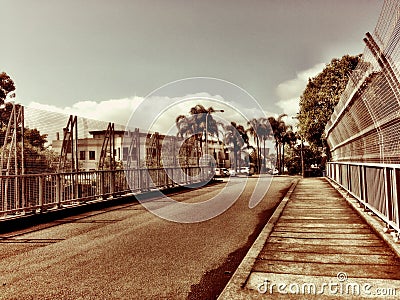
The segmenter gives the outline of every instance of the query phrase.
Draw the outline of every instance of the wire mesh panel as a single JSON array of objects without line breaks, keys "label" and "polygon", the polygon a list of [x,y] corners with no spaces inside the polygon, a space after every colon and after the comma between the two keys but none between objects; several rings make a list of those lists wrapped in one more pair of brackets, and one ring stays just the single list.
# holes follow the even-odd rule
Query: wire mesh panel
[{"label": "wire mesh panel", "polygon": [[386,207],[385,202],[385,187],[384,168],[376,168],[372,167],[366,169],[366,175],[365,173],[366,181],[366,196],[367,194],[366,201],[367,203],[378,211],[385,215],[387,215]]},{"label": "wire mesh panel", "polygon": [[349,167],[349,174],[350,180],[349,189],[352,193],[358,197],[362,196],[361,195],[360,190],[360,179],[359,179],[361,175],[359,166],[356,166],[352,165],[350,166]]}]

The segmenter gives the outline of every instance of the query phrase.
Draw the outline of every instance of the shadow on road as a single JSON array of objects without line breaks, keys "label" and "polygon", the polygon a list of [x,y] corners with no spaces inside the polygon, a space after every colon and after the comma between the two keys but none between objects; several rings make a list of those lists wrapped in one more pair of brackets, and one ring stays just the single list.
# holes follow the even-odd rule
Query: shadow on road
[{"label": "shadow on road", "polygon": [[192,285],[187,298],[188,300],[209,299],[217,299],[219,295],[222,291],[245,256],[252,245],[259,235],[280,202],[290,187],[288,187],[279,191],[281,197],[276,206],[271,209],[265,210],[258,214],[259,221],[252,234],[248,238],[246,243],[244,246],[229,254],[224,263],[217,268],[206,272],[202,277],[199,283]]}]

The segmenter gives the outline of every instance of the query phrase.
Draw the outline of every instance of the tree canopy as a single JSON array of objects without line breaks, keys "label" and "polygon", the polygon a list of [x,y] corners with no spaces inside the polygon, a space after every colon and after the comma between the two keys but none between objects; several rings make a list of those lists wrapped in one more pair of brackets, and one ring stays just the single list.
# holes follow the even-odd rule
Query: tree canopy
[{"label": "tree canopy", "polygon": [[5,72],[1,72],[3,73],[0,73],[0,105],[4,104],[5,101],[7,97],[10,93],[10,96],[12,97],[16,94],[11,94],[15,89],[15,86],[13,81]]},{"label": "tree canopy", "polygon": [[334,108],[337,104],[348,82],[350,74],[356,68],[361,55],[355,56],[344,55],[341,59],[334,58],[316,77],[310,79],[303,93],[300,98],[300,111],[298,115],[299,125],[299,131],[303,138],[308,141],[311,147],[324,147],[323,136],[325,127],[330,118]]}]

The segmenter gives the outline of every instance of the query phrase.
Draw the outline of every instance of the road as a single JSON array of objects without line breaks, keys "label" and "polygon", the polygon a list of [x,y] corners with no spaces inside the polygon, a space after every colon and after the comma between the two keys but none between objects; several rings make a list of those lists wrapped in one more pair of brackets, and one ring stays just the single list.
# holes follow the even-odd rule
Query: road
[{"label": "road", "polygon": [[[71,217],[47,224],[2,235],[0,241],[0,299],[214,299],[223,288],[292,182],[291,177],[274,177],[268,192],[260,203],[254,208],[249,209],[249,199],[257,182],[257,177],[248,178],[244,190],[239,193],[237,188],[247,179],[238,177],[222,182],[170,196],[181,203],[198,203],[222,194],[219,201],[228,203],[237,198],[233,205],[223,213],[206,221],[193,223],[179,223],[163,219],[150,212],[140,203],[134,202]],[[166,210],[174,206],[161,199],[150,199],[147,203],[154,204],[155,209]],[[178,215],[185,215],[189,206],[173,210]]]}]

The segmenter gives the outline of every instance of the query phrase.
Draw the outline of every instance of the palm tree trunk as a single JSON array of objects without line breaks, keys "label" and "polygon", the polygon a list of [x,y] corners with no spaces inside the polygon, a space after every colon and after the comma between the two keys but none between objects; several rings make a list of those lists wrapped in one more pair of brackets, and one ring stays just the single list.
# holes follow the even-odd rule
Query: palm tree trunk
[{"label": "palm tree trunk", "polygon": [[277,154],[276,160],[276,164],[275,168],[279,171],[280,169],[279,158],[280,160],[279,149],[279,144],[277,141],[275,145],[276,151],[276,156]]},{"label": "palm tree trunk", "polygon": [[266,153],[265,148],[266,141],[264,138],[263,143],[263,148],[264,146],[263,153],[263,161],[264,167],[265,165],[264,172],[266,169],[266,155],[265,151]]},{"label": "palm tree trunk", "polygon": [[261,173],[262,164],[261,157],[261,141],[259,141],[259,144],[260,146],[258,150],[258,163],[260,167],[258,170],[258,173],[262,174]]},{"label": "palm tree trunk", "polygon": [[235,172],[237,172],[238,158],[238,152],[235,148],[234,153],[234,168]]},{"label": "palm tree trunk", "polygon": [[283,142],[282,147],[282,164],[281,169],[282,167],[282,174],[284,171],[284,163],[285,157],[284,159],[285,148],[284,150],[285,145]]},{"label": "palm tree trunk", "polygon": [[256,167],[258,173],[259,171],[259,151],[260,149],[259,144],[259,140],[257,136],[256,139],[257,149],[256,154],[257,152],[256,159]]}]

